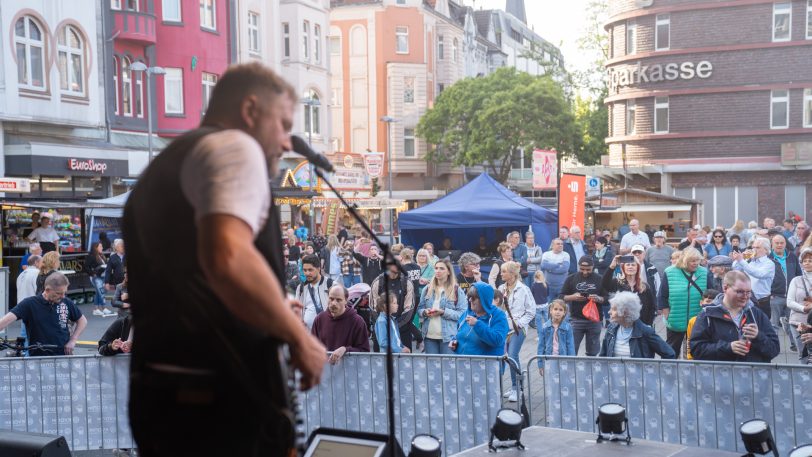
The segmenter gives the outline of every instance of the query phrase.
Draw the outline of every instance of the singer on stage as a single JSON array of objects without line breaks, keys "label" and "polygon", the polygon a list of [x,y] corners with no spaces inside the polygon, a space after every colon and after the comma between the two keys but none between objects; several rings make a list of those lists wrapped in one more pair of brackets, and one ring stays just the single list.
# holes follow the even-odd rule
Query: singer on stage
[{"label": "singer on stage", "polygon": [[279,218],[271,196],[269,177],[276,175],[282,151],[291,148],[289,135],[296,98],[293,87],[265,66],[254,63],[231,67],[217,83],[200,127],[174,140],[147,168],[130,196],[124,211],[124,235],[128,249],[127,265],[134,332],[129,407],[131,426],[140,452],[143,457],[193,455],[266,456],[287,455],[294,437],[289,413],[286,374],[278,350],[281,343],[289,346],[292,366],[301,371],[303,389],[317,385],[326,359],[326,349],[306,331],[285,297],[283,285],[285,276]]}]

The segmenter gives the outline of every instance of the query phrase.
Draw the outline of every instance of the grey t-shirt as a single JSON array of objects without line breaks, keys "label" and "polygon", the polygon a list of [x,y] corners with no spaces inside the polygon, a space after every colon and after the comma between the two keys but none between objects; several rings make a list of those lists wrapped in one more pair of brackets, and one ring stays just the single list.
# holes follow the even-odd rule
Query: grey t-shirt
[{"label": "grey t-shirt", "polygon": [[671,265],[671,256],[674,250],[671,246],[665,245],[659,249],[657,246],[650,246],[646,251],[645,259],[653,266],[657,268],[658,273],[662,276],[666,268]]}]

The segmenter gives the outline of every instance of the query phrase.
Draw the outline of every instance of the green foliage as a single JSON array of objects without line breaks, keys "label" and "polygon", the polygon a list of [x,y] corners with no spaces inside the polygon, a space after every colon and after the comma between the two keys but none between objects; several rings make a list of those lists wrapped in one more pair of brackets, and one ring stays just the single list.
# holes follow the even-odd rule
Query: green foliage
[{"label": "green foliage", "polygon": [[575,114],[577,127],[580,135],[580,140],[573,155],[584,165],[594,165],[599,164],[601,155],[608,154],[608,149],[604,139],[608,136],[608,111],[604,101],[606,94],[605,89],[597,100],[587,99],[577,97],[575,103]]},{"label": "green foliage", "polygon": [[572,109],[565,96],[562,87],[549,76],[534,76],[508,68],[501,68],[487,77],[469,78],[459,81],[443,92],[437,99],[434,106],[421,119],[417,127],[417,136],[436,146],[427,154],[426,160],[430,162],[450,161],[456,165],[474,166],[483,164],[494,178],[505,183],[510,173],[512,152],[521,149],[531,152],[534,148],[551,149],[566,152],[573,152],[578,142],[578,131]]}]

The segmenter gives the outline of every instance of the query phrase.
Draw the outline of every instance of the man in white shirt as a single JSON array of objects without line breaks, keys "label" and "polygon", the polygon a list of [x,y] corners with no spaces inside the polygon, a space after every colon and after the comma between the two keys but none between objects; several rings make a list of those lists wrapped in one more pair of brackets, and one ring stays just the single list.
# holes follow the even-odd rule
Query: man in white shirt
[{"label": "man in white shirt", "polygon": [[[754,240],[752,249],[745,251],[745,253],[733,252],[729,255],[733,261],[733,269],[742,271],[750,277],[752,288],[752,297],[757,306],[766,314],[768,318],[771,316],[770,300],[772,292],[772,283],[776,273],[776,263],[768,257],[771,251],[771,245],[768,239],[759,237]],[[752,253],[752,259],[748,262],[744,259]]]},{"label": "man in white shirt", "polygon": [[45,253],[57,250],[59,240],[59,236],[55,229],[51,226],[51,222],[49,216],[42,216],[40,220],[40,227],[34,229],[28,237],[29,240],[39,242],[43,252]]},{"label": "man in white shirt", "polygon": [[305,283],[299,285],[297,289],[295,298],[301,302],[303,306],[303,313],[302,318],[308,329],[312,328],[315,318],[326,309],[329,303],[328,292],[333,283],[331,279],[321,275],[320,266],[320,261],[316,255],[307,255],[302,260],[302,268],[305,278]]},{"label": "man in white shirt", "polygon": [[21,272],[16,281],[17,293],[17,303],[19,303],[26,298],[36,295],[36,280],[38,275],[41,262],[41,256],[37,255],[31,255],[28,259],[27,264],[27,268]]},{"label": "man in white shirt", "polygon": [[579,226],[573,225],[570,229],[570,233],[569,242],[572,246],[573,250],[575,254],[575,259],[576,263],[586,254],[587,250],[585,244],[582,240],[581,235],[581,230]]},{"label": "man in white shirt", "polygon": [[636,219],[632,219],[629,223],[630,232],[626,233],[623,237],[621,241],[619,250],[621,255],[629,254],[631,252],[631,248],[636,245],[641,245],[646,249],[651,245],[647,234],[639,230],[639,221]]}]

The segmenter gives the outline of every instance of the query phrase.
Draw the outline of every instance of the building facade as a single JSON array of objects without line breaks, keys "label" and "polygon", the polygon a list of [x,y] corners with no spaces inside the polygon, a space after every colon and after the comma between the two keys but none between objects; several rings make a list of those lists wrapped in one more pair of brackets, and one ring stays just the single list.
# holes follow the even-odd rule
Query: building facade
[{"label": "building facade", "polygon": [[612,0],[606,29],[610,37],[610,57],[608,61],[609,154],[602,167],[582,171],[614,180],[627,176],[629,185],[704,202],[698,223],[730,227],[737,219],[761,221],[764,217],[785,218],[789,211],[811,218],[808,196],[812,195],[812,15],[812,0],[723,2],[703,0],[658,0],[652,1]]}]

